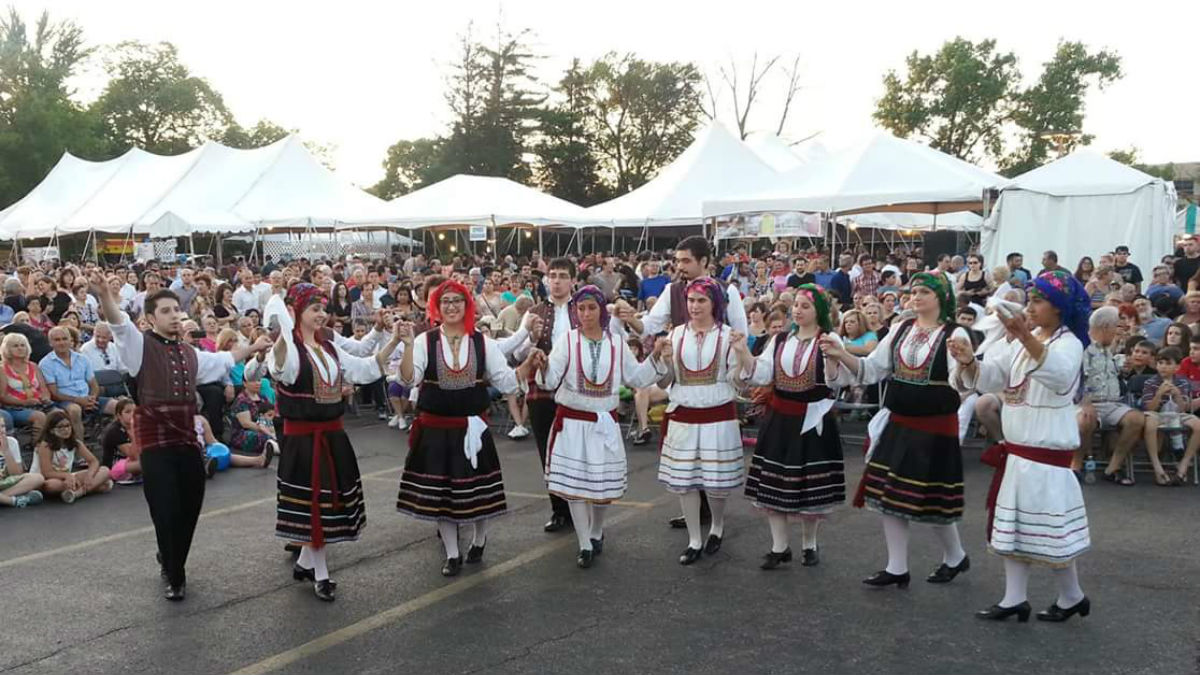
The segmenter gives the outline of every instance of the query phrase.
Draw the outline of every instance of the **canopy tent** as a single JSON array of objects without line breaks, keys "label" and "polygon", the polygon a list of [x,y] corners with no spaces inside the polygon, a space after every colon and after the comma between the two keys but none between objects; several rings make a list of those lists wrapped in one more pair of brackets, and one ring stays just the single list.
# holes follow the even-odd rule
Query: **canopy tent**
[{"label": "canopy tent", "polygon": [[887,212],[864,213],[846,216],[840,220],[851,226],[896,231],[902,230],[917,231],[947,230],[971,232],[977,232],[982,228],[983,217],[971,211],[960,211],[952,213],[938,214]]},{"label": "canopy tent", "polygon": [[717,122],[701,131],[683,153],[660,171],[656,177],[640,187],[622,196],[586,209],[586,214],[591,224],[625,228],[698,226],[703,223],[702,203],[706,199],[746,193],[777,176],[776,171],[744,143]]},{"label": "canopy tent", "polygon": [[993,211],[983,226],[981,250],[987,260],[999,260],[1012,251],[1034,256],[1048,250],[1057,251],[1061,265],[1070,267],[1082,256],[1095,256],[1123,244],[1130,248],[1132,261],[1142,269],[1145,276],[1164,255],[1171,253],[1175,226],[1176,193],[1173,184],[1087,150],[1081,150],[1018,177],[1004,186]]},{"label": "canopy tent", "polygon": [[581,225],[587,220],[582,207],[505,178],[459,174],[386,202],[380,214],[359,221],[349,220],[339,227],[346,228],[372,224],[410,229],[449,226],[489,225],[499,227],[519,225],[541,226],[552,225]]},{"label": "canopy tent", "polygon": [[776,211],[847,214],[866,212],[911,212],[937,214],[981,209],[983,191],[1004,182],[1003,178],[964,161],[918,143],[879,132],[840,152],[760,182],[751,190],[743,190],[734,196],[705,200],[703,210],[704,217]]},{"label": "canopy tent", "polygon": [[46,178],[25,197],[0,214],[0,238],[41,237],[91,231],[132,233],[157,237],[180,236],[198,232],[243,232],[270,225],[283,226],[328,227],[344,219],[373,217],[385,202],[338,179],[309,153],[297,137],[289,136],[270,145],[252,150],[238,150],[212,142],[180,155],[160,156],[135,148],[112,160],[94,163],[65,153]]}]

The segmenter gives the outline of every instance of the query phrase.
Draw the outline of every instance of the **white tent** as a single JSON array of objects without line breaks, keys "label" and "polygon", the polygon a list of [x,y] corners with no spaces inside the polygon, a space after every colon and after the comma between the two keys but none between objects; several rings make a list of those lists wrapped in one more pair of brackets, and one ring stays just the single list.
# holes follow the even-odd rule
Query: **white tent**
[{"label": "white tent", "polygon": [[366,219],[378,213],[384,202],[340,180],[311,156],[297,137],[291,136],[265,147],[241,151],[212,142],[180,155],[162,156],[135,149],[105,162],[89,162],[65,153],[46,178],[25,197],[0,214],[0,238],[41,237],[90,231],[132,233],[161,237],[186,235],[195,232],[247,232],[262,226],[328,226],[345,219]]},{"label": "white tent", "polygon": [[976,232],[982,228],[983,218],[970,210],[951,213],[937,214],[913,213],[891,213],[887,212],[865,213],[846,216],[842,219],[845,223],[860,227],[888,230],[939,231],[946,230]]},{"label": "white tent", "polygon": [[700,132],[690,146],[646,184],[622,196],[586,209],[590,223],[621,228],[695,226],[703,223],[702,204],[706,199],[746,193],[776,177],[776,171],[747,146],[720,124],[712,124]]},{"label": "white tent", "polygon": [[1061,265],[1072,267],[1083,256],[1096,256],[1124,244],[1130,248],[1132,261],[1142,269],[1145,277],[1161,257],[1172,252],[1176,197],[1173,184],[1087,150],[1081,150],[1018,177],[1003,187],[998,202],[983,228],[981,251],[988,261],[1000,260],[1010,252],[1021,252],[1027,257],[1039,257],[1044,250],[1057,251]]},{"label": "white tent", "polygon": [[505,178],[458,174],[387,202],[378,216],[361,221],[349,220],[343,227],[354,227],[372,223],[413,229],[426,227],[483,225],[494,226],[533,225],[578,225],[585,221],[584,209],[574,204]]},{"label": "white tent", "polygon": [[866,139],[823,160],[816,161],[759,183],[754,189],[741,191],[732,197],[705,199],[703,215],[707,217],[774,211],[792,211],[829,213],[892,212],[947,213],[981,208],[983,191],[1002,183],[1004,179],[969,163],[918,143],[878,132]]}]

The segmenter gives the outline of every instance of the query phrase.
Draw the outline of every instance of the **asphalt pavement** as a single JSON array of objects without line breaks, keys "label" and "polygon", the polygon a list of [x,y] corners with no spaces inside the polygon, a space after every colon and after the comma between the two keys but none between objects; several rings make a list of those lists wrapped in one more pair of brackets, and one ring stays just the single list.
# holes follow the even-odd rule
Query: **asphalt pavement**
[{"label": "asphalt pavement", "polygon": [[[771,540],[764,520],[739,493],[729,504],[723,549],[687,569],[676,562],[687,536],[666,526],[679,504],[656,483],[656,446],[628,447],[631,485],[625,500],[611,508],[604,552],[589,571],[576,568],[574,534],[541,531],[549,513],[533,439],[499,442],[510,512],[492,526],[483,564],[466,566],[462,575],[448,579],[438,574],[444,556],[432,525],[396,514],[393,506],[408,436],[365,418],[348,423],[364,477],[369,522],[360,541],[330,547],[330,572],[339,585],[336,603],[317,601],[308,584],[292,581],[289,557],[273,536],[275,472],[252,469],[227,470],[210,482],[188,569],[188,598],[182,604],[163,601],[154,555],[154,539],[141,487],[124,487],[68,505],[55,502],[24,510],[0,509],[0,672],[27,675],[50,673],[678,673],[1009,673],[1197,673],[1200,487],[1157,488],[1145,477],[1132,489],[1102,483],[1084,487],[1094,548],[1079,561],[1082,584],[1092,603],[1092,614],[1060,625],[980,622],[971,615],[1003,596],[1002,562],[984,547],[984,498],[990,473],[978,461],[978,445],[966,449],[967,513],[961,532],[973,566],[945,587],[921,581],[941,561],[935,537],[927,528],[915,527],[909,556],[914,580],[908,591],[867,589],[859,581],[886,563],[878,515],[845,506],[821,526],[821,565],[762,572],[758,566]],[[1055,598],[1051,572],[1035,568],[1028,591],[1036,611]],[[848,450],[847,474],[856,480],[862,465],[857,450]],[[847,449],[861,447],[853,426],[846,431]]]}]

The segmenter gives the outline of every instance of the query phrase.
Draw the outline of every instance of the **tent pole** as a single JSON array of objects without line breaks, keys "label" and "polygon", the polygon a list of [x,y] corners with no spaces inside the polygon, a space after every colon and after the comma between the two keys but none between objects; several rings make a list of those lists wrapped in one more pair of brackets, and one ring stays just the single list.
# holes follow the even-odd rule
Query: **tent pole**
[{"label": "tent pole", "polygon": [[545,260],[546,253],[543,242],[543,238],[544,224],[541,228],[537,228],[538,238],[538,250]]}]

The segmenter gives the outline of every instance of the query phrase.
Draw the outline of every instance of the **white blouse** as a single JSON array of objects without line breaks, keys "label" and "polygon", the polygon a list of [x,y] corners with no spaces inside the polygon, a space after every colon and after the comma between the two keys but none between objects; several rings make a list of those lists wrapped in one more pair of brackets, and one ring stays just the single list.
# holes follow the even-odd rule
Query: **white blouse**
[{"label": "white blouse", "polygon": [[[735,373],[740,375],[740,363],[736,353],[729,348],[731,329],[726,325],[716,326],[704,334],[702,340],[688,325],[674,327],[669,336],[673,348],[670,363],[669,411],[677,407],[704,408],[723,405],[736,399],[736,390],[731,378]],[[717,382],[713,384],[682,384],[679,377],[677,360],[681,359],[683,366],[690,370],[701,370],[712,364],[715,357],[717,364]],[[722,353],[716,354],[718,342]]]},{"label": "white blouse", "polygon": [[[648,387],[666,374],[666,367],[657,370],[653,359],[638,362],[627,343],[607,331],[601,341],[595,382],[604,382],[612,374],[608,395],[601,397],[587,395],[579,391],[578,366],[581,361],[584,375],[590,378],[593,371],[593,357],[586,338],[581,337],[578,329],[572,329],[556,338],[545,372],[539,374],[539,387],[556,391],[554,398],[558,404],[578,410],[594,412],[606,412],[616,409],[619,403],[619,391],[622,384],[632,388]],[[614,367],[614,350],[617,361]]]},{"label": "white blouse", "polygon": [[[852,373],[843,364],[834,372],[828,368],[826,373],[826,379],[829,386],[841,386],[873,384],[882,381],[892,375],[893,368],[892,347],[895,337],[900,331],[899,326],[894,326],[883,339],[879,341],[871,353],[859,359],[859,368],[857,373]],[[939,334],[947,328],[942,325],[932,331],[923,331],[914,323],[907,332],[900,347],[900,352],[907,363],[913,364],[922,363],[929,357],[931,349],[938,343]],[[959,369],[959,362],[947,353],[949,382],[955,382]],[[949,339],[961,339],[970,344],[969,336],[963,328],[954,326]]]},{"label": "white blouse", "polygon": [[[485,336],[483,340],[485,353],[484,357],[488,383],[505,395],[516,392],[519,388],[515,370],[508,365],[506,357],[497,342]],[[400,381],[404,386],[415,387],[421,385],[429,360],[426,332],[414,338],[413,349],[413,381]],[[461,367],[468,361],[471,336],[465,334],[458,344],[458,362]],[[443,332],[440,336],[442,353],[448,355],[452,353],[450,341]]]},{"label": "white blouse", "polygon": [[[801,356],[798,370],[792,366],[796,365],[796,352],[802,341],[794,334],[789,334],[784,344],[781,356],[781,367],[786,375],[793,377],[809,367],[812,358],[822,358],[823,355],[815,339],[809,341],[805,351]],[[745,383],[749,386],[761,387],[772,383],[774,372],[775,339],[770,339],[760,355],[756,357],[754,369]],[[842,339],[835,333],[826,333],[841,345]]]},{"label": "white blouse", "polygon": [[[337,356],[337,361],[330,358],[328,352],[317,353],[317,349],[307,344],[303,346],[309,351],[310,361],[323,381],[334,382],[341,371],[347,382],[362,385],[373,383],[383,376],[375,356],[354,356],[339,346],[333,345]],[[300,354],[294,341],[285,339],[284,343],[287,349],[282,368],[278,368],[273,353],[268,353],[268,359],[271,376],[276,381],[285,385],[293,385],[300,373]]]}]

